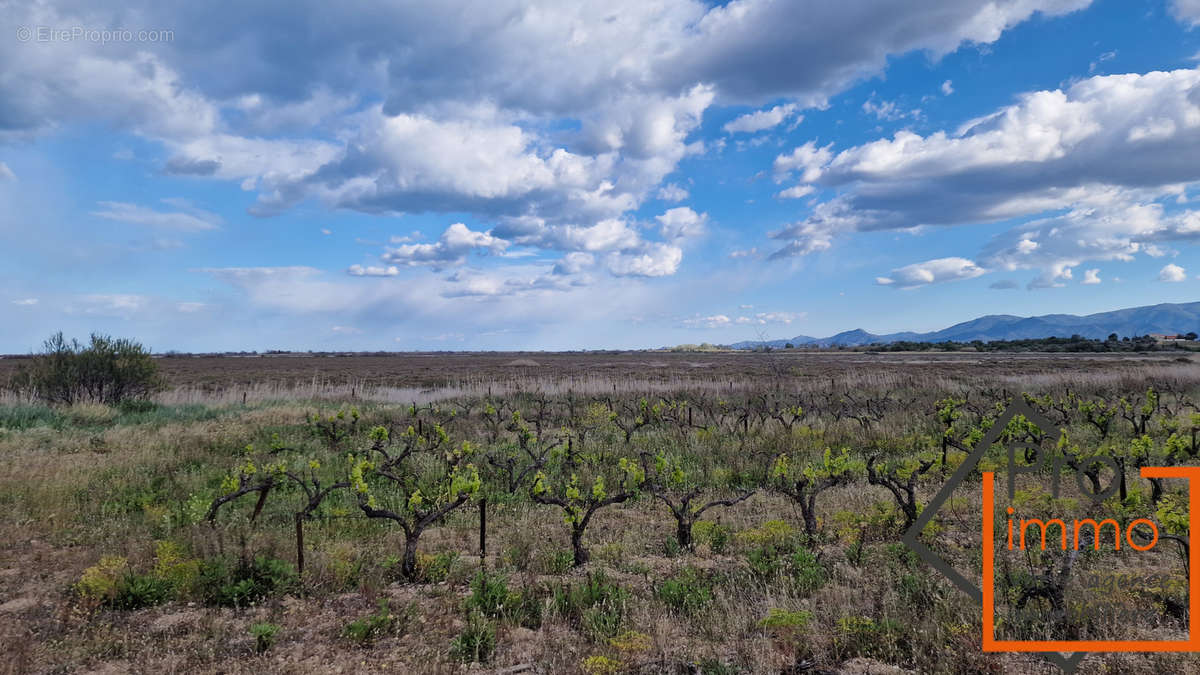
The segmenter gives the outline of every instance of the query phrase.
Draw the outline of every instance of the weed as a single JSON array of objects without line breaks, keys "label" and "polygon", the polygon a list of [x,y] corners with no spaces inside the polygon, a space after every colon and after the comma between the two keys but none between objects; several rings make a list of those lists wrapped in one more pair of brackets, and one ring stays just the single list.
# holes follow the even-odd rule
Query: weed
[{"label": "weed", "polygon": [[480,612],[474,610],[469,614],[466,624],[461,633],[451,641],[451,653],[457,658],[465,662],[473,662],[484,663],[488,660],[496,645],[496,638],[495,625]]},{"label": "weed", "polygon": [[699,571],[692,567],[687,567],[664,581],[656,590],[656,595],[660,601],[677,611],[686,614],[694,614],[707,607],[712,603],[713,597],[710,580],[703,577]]},{"label": "weed", "polygon": [[250,628],[250,634],[255,640],[256,651],[259,653],[265,653],[275,642],[276,636],[280,630],[280,626],[267,622],[253,624]]}]

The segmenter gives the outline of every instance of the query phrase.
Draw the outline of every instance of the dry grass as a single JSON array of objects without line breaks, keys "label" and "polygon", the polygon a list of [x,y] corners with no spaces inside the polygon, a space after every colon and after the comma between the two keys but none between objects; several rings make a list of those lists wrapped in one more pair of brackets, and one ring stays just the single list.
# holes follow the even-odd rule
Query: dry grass
[{"label": "dry grass", "polygon": [[[517,400],[519,393],[600,398],[685,391],[694,400],[782,390],[821,410],[805,421],[825,443],[861,450],[904,445],[912,434],[938,434],[932,403],[946,394],[968,392],[982,401],[990,389],[1134,395],[1151,385],[1186,395],[1200,389],[1200,366],[1158,360],[1030,358],[1021,363],[990,357],[848,355],[821,359],[788,356],[784,377],[757,361],[740,376],[732,356],[683,370],[672,360],[655,377],[628,378],[630,356],[604,357],[597,367],[619,371],[605,374],[557,374],[554,357],[521,355],[542,365],[540,372],[403,388],[357,380],[214,386],[187,383],[161,396],[164,409],[138,417],[100,406],[79,406],[44,415],[42,422],[0,428],[0,647],[2,668],[12,672],[479,672],[530,662],[546,673],[586,672],[585,664],[618,663],[621,672],[719,672],[717,663],[744,672],[781,673],[801,658],[835,672],[1054,673],[1036,656],[980,653],[978,610],[945,581],[904,554],[894,521],[847,526],[848,519],[886,513],[892,496],[863,480],[823,493],[817,501],[823,536],[808,546],[819,561],[823,583],[803,590],[780,577],[752,571],[764,523],[780,521],[803,527],[794,503],[769,491],[705,518],[729,529],[729,540],[721,551],[702,538],[693,554],[672,555],[673,522],[660,503],[646,497],[600,511],[586,533],[593,560],[585,570],[562,570],[555,558],[571,548],[561,511],[520,500],[492,505],[486,567],[506,574],[510,589],[552,590],[578,584],[598,569],[630,593],[619,630],[639,635],[612,641],[577,625],[544,598],[545,621],[535,630],[500,620],[495,651],[487,666],[462,663],[451,654],[451,641],[463,631],[469,581],[479,567],[475,512],[460,509],[421,539],[422,554],[458,554],[444,582],[401,584],[387,561],[404,546],[399,530],[351,516],[314,522],[305,530],[309,552],[303,593],[273,597],[249,609],[209,607],[187,597],[139,610],[98,609],[81,599],[72,586],[103,555],[121,555],[141,570],[153,565],[156,541],[176,540],[196,558],[247,551],[292,559],[292,530],[285,506],[270,506],[259,523],[244,522],[250,503],[217,527],[171,520],[190,494],[209,495],[247,443],[265,444],[275,432],[287,443],[306,443],[301,420],[316,409],[330,410],[353,395],[367,422],[404,416],[403,406],[484,396]],[[682,439],[668,428],[637,433],[636,447],[724,448],[733,457],[770,456],[788,442],[777,434],[731,427],[712,440]],[[942,519],[938,546],[962,568],[977,571],[979,493],[965,489]],[[408,629],[362,647],[342,636],[348,622],[373,612],[380,597],[394,608],[414,608]],[[1190,656],[1162,655],[1091,655],[1079,672],[1198,672]],[[664,581],[692,568],[707,581],[710,597],[699,611],[680,612],[658,596]],[[912,402],[888,407],[882,418],[866,424],[834,414],[834,402],[846,394],[878,396],[888,393]],[[1135,630],[1158,639],[1181,633],[1180,624],[1149,611]],[[811,617],[797,633],[761,624],[773,609]],[[263,621],[280,626],[276,644],[258,654],[249,627]],[[482,422],[465,420],[452,430],[460,437],[484,438]],[[1130,559],[1109,556],[1092,563],[1097,570],[1133,568]],[[1153,558],[1151,569],[1172,570],[1176,562],[1165,552]],[[1108,619],[1093,630],[1127,632],[1129,624]],[[936,490],[941,479],[932,475],[920,488],[924,500]],[[592,441],[598,449],[621,441],[613,434]]]}]

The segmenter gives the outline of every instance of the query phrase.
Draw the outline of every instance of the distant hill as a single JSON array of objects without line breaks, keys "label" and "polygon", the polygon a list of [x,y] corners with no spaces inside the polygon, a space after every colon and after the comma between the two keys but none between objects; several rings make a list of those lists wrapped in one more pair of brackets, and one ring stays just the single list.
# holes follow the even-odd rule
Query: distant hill
[{"label": "distant hill", "polygon": [[802,336],[779,340],[738,342],[730,346],[736,349],[754,349],[765,345],[782,349],[788,342],[798,347],[858,346],[902,341],[929,342],[953,341],[958,342],[1032,339],[1078,335],[1092,339],[1103,339],[1114,332],[1122,338],[1153,333],[1175,333],[1200,332],[1200,302],[1179,304],[1162,304],[1131,308],[1082,316],[1063,314],[1055,314],[1033,317],[1023,317],[1008,315],[988,315],[954,325],[941,330],[927,333],[906,332],[878,335],[859,329],[847,331],[825,338]]}]

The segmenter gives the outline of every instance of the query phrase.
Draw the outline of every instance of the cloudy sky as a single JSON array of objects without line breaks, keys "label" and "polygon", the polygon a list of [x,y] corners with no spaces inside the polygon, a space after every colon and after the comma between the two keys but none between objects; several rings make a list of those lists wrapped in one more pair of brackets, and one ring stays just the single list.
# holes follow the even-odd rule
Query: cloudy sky
[{"label": "cloudy sky", "polygon": [[276,3],[0,2],[0,352],[27,352],[55,329],[82,337],[94,330],[139,338],[157,350],[602,348],[831,334],[858,326],[874,332],[934,329],[983,314],[1086,313],[1200,296],[1200,0],[848,0],[741,0],[720,5],[687,0],[425,2],[295,1],[282,13]]}]

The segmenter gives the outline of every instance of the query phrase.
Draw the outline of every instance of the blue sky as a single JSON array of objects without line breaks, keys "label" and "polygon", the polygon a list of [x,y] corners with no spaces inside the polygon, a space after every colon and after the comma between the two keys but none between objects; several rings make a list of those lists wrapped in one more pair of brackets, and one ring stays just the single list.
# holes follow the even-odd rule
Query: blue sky
[{"label": "blue sky", "polygon": [[297,2],[282,16],[262,2],[166,8],[165,3],[0,3],[0,352],[25,353],[56,329],[81,337],[95,330],[140,339],[157,350],[526,349],[624,348],[828,334],[859,327],[875,332],[936,329],[983,314],[1088,313],[1144,304],[1197,301],[1200,269],[1200,0],[933,0],[921,3],[746,0],[718,5],[682,0],[613,2],[399,3],[383,10],[364,3]]}]

